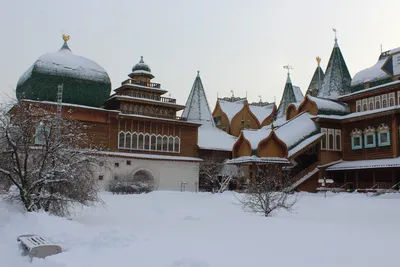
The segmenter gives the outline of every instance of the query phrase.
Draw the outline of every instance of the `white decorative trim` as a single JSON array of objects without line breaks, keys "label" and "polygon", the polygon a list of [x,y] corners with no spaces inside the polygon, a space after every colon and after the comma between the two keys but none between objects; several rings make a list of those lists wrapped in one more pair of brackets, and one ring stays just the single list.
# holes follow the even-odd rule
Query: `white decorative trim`
[{"label": "white decorative trim", "polygon": [[[161,151],[173,153],[180,153],[181,143],[180,137],[176,136],[170,136],[157,134],[153,134],[138,132],[140,133],[134,132],[128,132],[120,131],[118,134],[118,149],[131,150],[138,150],[157,151]],[[127,147],[126,137],[130,135],[130,147]],[[133,137],[136,136],[136,147],[133,146]],[[159,148],[158,142],[161,138],[161,143]],[[166,149],[164,149],[164,141],[166,141]],[[152,146],[155,141],[154,150]],[[178,147],[177,151],[175,148],[176,144]],[[172,142],[170,145],[170,140]],[[123,139],[123,144],[122,142]]]}]

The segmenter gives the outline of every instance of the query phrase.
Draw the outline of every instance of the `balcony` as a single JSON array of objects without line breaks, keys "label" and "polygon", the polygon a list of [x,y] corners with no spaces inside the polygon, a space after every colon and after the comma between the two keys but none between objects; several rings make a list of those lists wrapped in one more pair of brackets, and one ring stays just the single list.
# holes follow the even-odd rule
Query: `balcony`
[{"label": "balcony", "polygon": [[161,102],[170,103],[176,104],[176,99],[171,98],[167,97],[161,97],[160,100]]},{"label": "balcony", "polygon": [[157,83],[146,82],[137,80],[129,79],[128,79],[124,81],[123,80],[122,85],[130,84],[135,85],[147,86],[145,87],[147,87],[159,89],[161,88],[161,85]]}]

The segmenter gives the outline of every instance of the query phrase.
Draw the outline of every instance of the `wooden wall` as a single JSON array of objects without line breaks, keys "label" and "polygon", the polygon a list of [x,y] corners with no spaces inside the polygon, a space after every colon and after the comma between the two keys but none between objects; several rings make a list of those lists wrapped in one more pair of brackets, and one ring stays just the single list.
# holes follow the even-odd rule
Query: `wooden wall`
[{"label": "wooden wall", "polygon": [[244,129],[258,129],[260,128],[260,124],[257,119],[251,112],[247,103],[245,103],[241,111],[236,114],[233,118],[230,125],[230,134],[234,136],[238,137],[242,129],[242,120],[244,123]]},{"label": "wooden wall", "polygon": [[[342,128],[343,156],[343,160],[366,160],[388,158],[393,158],[393,134],[391,134],[391,146],[379,147],[377,137],[376,135],[376,142],[377,146],[373,148],[365,148],[363,139],[363,148],[356,150],[352,150],[351,143],[351,138],[350,134],[353,129],[357,128],[363,131],[369,126],[371,126],[377,129],[381,123],[386,123],[392,130],[392,115],[391,115],[365,120],[345,123],[344,123]],[[398,145],[397,139],[395,143],[397,147]],[[394,116],[393,118],[397,120]]]},{"label": "wooden wall", "polygon": [[222,110],[217,102],[216,106],[212,114],[212,115],[215,121],[216,116],[221,118],[221,124],[219,125],[215,125],[220,129],[225,131],[228,133],[230,133],[230,124],[229,120],[227,116]]}]

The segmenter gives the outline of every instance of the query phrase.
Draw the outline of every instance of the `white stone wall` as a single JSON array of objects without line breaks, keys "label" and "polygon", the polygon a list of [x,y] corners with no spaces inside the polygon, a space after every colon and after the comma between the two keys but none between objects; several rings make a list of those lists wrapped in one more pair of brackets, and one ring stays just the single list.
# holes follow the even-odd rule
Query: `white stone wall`
[{"label": "white stone wall", "polygon": [[[181,190],[181,183],[182,181],[186,182],[185,189],[187,191],[193,191],[197,190],[199,179],[199,163],[195,162],[168,161],[135,159],[129,158],[108,157],[106,162],[104,162],[104,166],[100,166],[96,171],[96,176],[103,176],[103,180],[99,180],[100,187],[104,190],[109,182],[114,179],[115,175],[119,176],[128,174],[134,176],[135,173],[141,170],[145,171],[153,176],[155,184],[155,190]],[[127,161],[131,161],[131,165],[127,165]],[[115,167],[115,163],[119,163],[119,167]]]}]

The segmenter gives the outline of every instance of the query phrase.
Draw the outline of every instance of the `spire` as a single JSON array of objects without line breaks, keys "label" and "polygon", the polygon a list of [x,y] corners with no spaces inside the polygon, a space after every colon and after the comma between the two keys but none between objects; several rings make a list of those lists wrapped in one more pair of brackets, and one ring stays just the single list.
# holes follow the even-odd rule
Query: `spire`
[{"label": "spire", "polygon": [[187,119],[188,121],[199,122],[203,124],[209,124],[215,126],[211,111],[210,110],[207,99],[202,82],[200,77],[199,70],[195,79],[195,80],[188,98],[186,104],[185,108],[182,113],[182,117]]},{"label": "spire", "polygon": [[144,60],[142,55],[141,58],[139,62],[140,63],[144,63]]},{"label": "spire", "polygon": [[333,29],[335,36],[334,42],[335,41],[334,47],[338,47],[337,36],[337,31],[334,27]]},{"label": "spire", "polygon": [[67,35],[63,34],[62,37],[62,38],[64,41],[64,43],[60,50],[62,50],[66,49],[70,51],[71,51],[67,43],[69,41],[70,37],[71,36]]},{"label": "spire", "polygon": [[297,101],[290,77],[290,69],[294,68],[288,65],[284,65],[286,66],[282,67],[288,70],[286,83],[285,86],[281,101],[278,108],[277,113],[277,117],[285,117],[287,107],[292,103],[296,103]]},{"label": "spire", "polygon": [[330,57],[321,88],[318,93],[318,97],[334,99],[337,99],[339,96],[347,94],[351,92],[350,89],[351,77],[340,49],[337,43],[336,31],[334,28],[335,36],[335,44]]},{"label": "spire", "polygon": [[308,88],[307,91],[310,95],[315,96],[316,96],[322,85],[325,74],[320,66],[321,58],[319,57],[316,58],[317,64],[317,68],[316,68],[311,80]]}]

